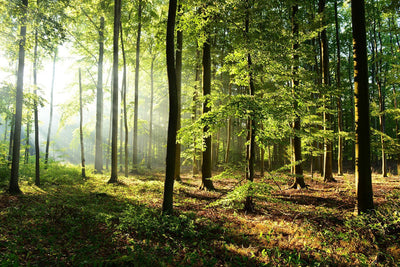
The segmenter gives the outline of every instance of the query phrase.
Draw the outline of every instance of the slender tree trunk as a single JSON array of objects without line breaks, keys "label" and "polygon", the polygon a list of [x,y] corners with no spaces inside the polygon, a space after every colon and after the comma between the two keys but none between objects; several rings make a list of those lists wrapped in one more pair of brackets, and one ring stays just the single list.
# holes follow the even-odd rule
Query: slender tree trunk
[{"label": "slender tree trunk", "polygon": [[[34,93],[35,97],[34,102],[34,117],[35,139],[35,184],[36,186],[40,186],[40,158],[39,137],[39,128],[38,107],[38,103],[37,96],[38,98],[37,87],[37,71],[38,51],[37,53],[38,47],[38,33],[36,28],[35,31],[35,35],[34,56],[33,71],[34,89]],[[37,1],[37,4],[39,4],[39,1]]]},{"label": "slender tree trunk", "polygon": [[121,34],[120,33],[121,40],[121,48],[123,59],[123,71],[122,86],[122,90],[123,112],[123,118],[125,134],[124,151],[124,171],[125,177],[128,177],[128,141],[129,143],[128,137],[128,133],[127,110],[126,98],[127,86],[126,78],[127,74],[127,68],[125,51],[123,37],[122,23],[120,28]]},{"label": "slender tree trunk", "polygon": [[169,111],[168,134],[167,145],[166,168],[166,172],[164,188],[164,193],[162,209],[164,214],[172,214],[173,208],[173,191],[175,170],[176,150],[176,138],[178,119],[177,112],[178,114],[177,103],[178,99],[176,74],[175,63],[175,57],[174,38],[175,24],[177,4],[177,0],[170,0],[169,5],[166,40],[166,52],[167,68],[169,91]]},{"label": "slender tree trunk", "polygon": [[[254,118],[249,117],[247,121],[248,132],[247,143],[248,141],[247,150],[247,167],[246,178],[248,182],[252,183],[254,179],[254,172],[255,150],[255,135],[256,127],[255,123],[256,123]],[[247,62],[249,85],[249,93],[251,97],[255,97],[255,88],[253,80],[253,73],[252,68],[253,68],[251,55],[249,52],[247,55]],[[251,7],[248,0],[246,0],[246,16],[245,23],[246,43],[249,43],[250,12]],[[246,201],[245,199],[244,209],[249,212],[254,212],[254,204],[252,194],[249,192],[247,192]],[[251,191],[251,184],[248,190]]]},{"label": "slender tree trunk", "polygon": [[[299,135],[299,132],[301,128],[301,121],[300,117],[298,113],[298,104],[297,97],[294,97],[293,107],[295,114],[295,118],[293,124],[293,129],[294,133],[293,142],[294,168],[294,182],[291,188],[305,188],[306,186],[304,179],[303,172],[302,164],[301,145],[301,139]],[[292,33],[295,40],[292,47],[293,51],[292,82],[293,89],[293,93],[295,96],[299,85],[299,81],[297,77],[298,73],[299,59],[298,51],[299,47],[298,39],[299,31],[299,27],[297,17],[298,5],[292,5]]]},{"label": "slender tree trunk", "polygon": [[118,49],[119,31],[121,11],[121,0],[115,0],[114,13],[114,23],[113,46],[113,77],[112,100],[112,129],[111,152],[111,175],[110,179],[108,183],[118,183],[118,152],[117,148],[118,136]]},{"label": "slender tree trunk", "polygon": [[149,118],[150,116],[149,125],[149,136],[148,151],[148,155],[147,168],[151,170],[152,162],[152,157],[153,149],[152,145],[153,133],[153,113],[154,93],[154,67],[155,55],[152,56],[150,74],[151,82],[150,86],[151,88],[150,103]]},{"label": "slender tree trunk", "polygon": [[19,166],[20,154],[21,132],[22,113],[23,99],[23,82],[25,59],[25,54],[26,32],[26,19],[27,15],[28,0],[22,0],[22,16],[20,22],[20,37],[19,41],[18,64],[17,80],[16,93],[16,102],[15,121],[13,141],[12,163],[10,180],[9,187],[9,192],[12,194],[18,194],[22,193],[19,187]]},{"label": "slender tree trunk", "polygon": [[49,124],[48,128],[46,145],[45,158],[45,168],[47,168],[49,156],[50,139],[51,135],[51,131],[53,115],[53,109],[54,95],[54,91],[55,73],[55,69],[57,57],[57,48],[54,53],[53,62],[53,66],[52,81],[50,97],[50,111]]},{"label": "slender tree trunk", "polygon": [[81,73],[81,69],[79,69],[79,104],[80,124],[80,135],[81,155],[81,175],[84,179],[86,177],[85,166],[84,146],[83,139],[83,113],[82,94],[82,90]]},{"label": "slender tree trunk", "polygon": [[28,111],[27,116],[26,131],[25,146],[24,163],[24,164],[28,164],[29,163],[30,149],[30,134],[31,128],[30,130],[31,120],[31,113],[29,112]]},{"label": "slender tree trunk", "polygon": [[[321,33],[321,49],[322,75],[323,85],[326,89],[329,85],[329,62],[328,43],[327,32],[324,28]],[[336,180],[333,178],[332,167],[332,143],[329,137],[325,137],[324,144],[324,169],[323,176],[325,182],[331,182]],[[328,112],[324,111],[323,117],[324,125],[324,133],[326,134],[330,127],[331,118]],[[319,0],[319,12],[324,18],[325,6],[325,0]],[[326,91],[324,94],[324,110],[330,105],[330,100],[326,98]],[[322,19],[323,26],[325,23],[325,19]]]},{"label": "slender tree trunk", "polygon": [[[342,134],[341,136],[343,126],[342,117],[342,112],[341,95],[339,95],[337,99],[337,107],[338,117],[337,121],[338,125],[338,159],[337,157],[338,165],[338,169],[337,174],[340,176],[344,175],[343,174],[343,139]],[[334,4],[335,10],[335,20],[336,42],[337,57],[336,72],[336,84],[339,91],[341,87],[341,76],[340,72],[341,66],[341,52],[340,48],[339,27],[338,19],[337,4],[337,0],[335,0]]]},{"label": "slender tree trunk", "polygon": [[10,125],[10,131],[9,142],[9,146],[8,161],[10,165],[12,160],[13,146],[14,131],[15,127],[15,114],[12,114]]},{"label": "slender tree trunk", "polygon": [[[200,63],[199,65],[200,57],[200,51],[197,47],[196,56],[196,62],[195,79],[195,83],[193,96],[192,117],[192,123],[196,122],[197,112],[198,90],[198,87],[200,83]],[[194,136],[193,139],[193,144],[194,148],[193,155],[192,172],[193,178],[197,173],[198,175],[198,166],[197,157],[196,140],[196,136]]]},{"label": "slender tree trunk", "polygon": [[139,77],[140,55],[140,44],[141,38],[142,16],[142,0],[139,0],[138,11],[138,29],[136,47],[136,54],[135,77],[135,85],[134,108],[134,117],[133,140],[133,158],[132,156],[133,164],[133,173],[137,172],[138,158],[138,124],[138,109],[139,81]]},{"label": "slender tree trunk", "polygon": [[[232,123],[232,118],[230,117],[229,116],[227,125],[226,148],[225,159],[225,163],[228,163],[229,161],[230,151],[231,141]],[[229,80],[228,91],[229,89],[229,97],[231,97],[232,93],[232,84]],[[229,78],[230,80],[230,77]]]},{"label": "slender tree trunk", "polygon": [[[177,29],[177,38],[176,61],[176,70],[177,90],[178,100],[177,105],[178,103],[178,110],[177,114],[178,116],[177,127],[177,131],[179,131],[181,127],[181,88],[182,66],[182,59],[183,33],[181,29]],[[181,181],[180,173],[181,161],[181,145],[180,143],[176,143],[176,150],[175,173],[174,177],[176,181]],[[178,7],[178,13],[180,13],[181,9],[181,4],[179,4]]]},{"label": "slender tree trunk", "polygon": [[[212,147],[211,136],[208,132],[210,127],[206,125],[203,129],[204,137],[205,150],[203,151],[202,174],[202,183],[199,189],[206,190],[215,190],[213,183],[211,179],[212,175],[211,168],[212,170]],[[212,110],[209,105],[209,98],[211,91],[211,53],[210,40],[208,37],[206,41],[203,45],[203,58],[202,62],[203,68],[203,95],[205,98],[203,105],[203,114],[207,113]]]},{"label": "slender tree trunk", "polygon": [[[381,138],[382,172],[382,177],[387,177],[387,168],[386,159],[385,142],[384,138],[385,132],[385,95],[382,84],[383,75],[382,66],[382,58],[383,54],[382,47],[382,40],[380,32],[381,31],[380,22],[380,18],[378,18],[378,23],[379,29],[378,33],[379,45],[380,45],[379,54],[378,53],[377,45],[375,45],[375,53],[380,60],[376,60],[376,72],[377,70],[376,80],[378,89],[379,107],[380,112],[379,113],[379,123],[381,134]],[[374,26],[374,37],[376,40],[376,32]],[[375,39],[375,43],[377,43],[376,41]]]},{"label": "slender tree trunk", "polygon": [[352,0],[351,5],[353,37],[354,69],[354,90],[355,112],[355,177],[357,201],[355,213],[358,214],[370,211],[374,209],[371,173],[370,150],[370,137],[369,114],[368,70],[368,64],[366,44],[365,17],[365,7],[364,0]]},{"label": "slender tree trunk", "polygon": [[104,45],[104,30],[105,26],[104,17],[100,17],[99,40],[99,48],[98,71],[97,83],[96,104],[96,122],[95,157],[95,171],[98,173],[102,173],[103,167],[103,136],[102,132],[103,122],[103,67]]}]

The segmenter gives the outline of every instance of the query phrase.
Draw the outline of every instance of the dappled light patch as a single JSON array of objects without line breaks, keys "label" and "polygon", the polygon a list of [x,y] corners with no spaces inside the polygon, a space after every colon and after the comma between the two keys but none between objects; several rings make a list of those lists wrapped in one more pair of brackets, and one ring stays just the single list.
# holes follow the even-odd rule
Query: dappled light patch
[{"label": "dappled light patch", "polygon": [[[389,265],[399,261],[400,220],[398,201],[400,197],[399,182],[396,177],[390,183],[375,182],[377,213],[373,215],[353,217],[354,193],[349,186],[350,175],[337,178],[338,182],[333,184],[325,184],[318,178],[308,182],[311,188],[304,190],[284,189],[292,181],[290,176],[275,176],[274,180],[257,177],[254,184],[265,183],[264,187],[254,187],[255,213],[247,213],[242,210],[240,195],[228,195],[240,186],[240,178],[231,175],[218,177],[213,183],[218,190],[210,192],[198,189],[199,179],[183,174],[181,183],[176,183],[174,198],[174,214],[167,216],[160,214],[163,188],[163,177],[158,175],[149,176],[139,175],[120,177],[121,184],[107,184],[108,175],[104,174],[92,174],[88,179],[74,183],[68,182],[81,178],[78,171],[75,176],[68,178],[64,184],[49,183],[44,179],[43,187],[37,187],[25,179],[21,183],[24,194],[20,196],[0,195],[0,249],[2,261],[8,263],[53,265],[61,262],[68,265],[85,264],[136,265],[144,266],[155,265],[189,265],[202,266],[232,264],[240,266],[279,265],[315,265],[321,262],[328,265],[371,264],[378,256]],[[228,196],[238,205],[221,205],[218,201]]]}]

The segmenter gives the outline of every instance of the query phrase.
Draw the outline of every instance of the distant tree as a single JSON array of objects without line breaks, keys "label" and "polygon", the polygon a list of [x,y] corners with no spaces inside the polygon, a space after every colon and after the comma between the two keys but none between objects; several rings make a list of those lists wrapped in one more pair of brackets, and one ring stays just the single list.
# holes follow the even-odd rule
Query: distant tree
[{"label": "distant tree", "polygon": [[19,42],[18,63],[17,82],[16,91],[16,103],[14,131],[13,139],[12,160],[11,173],[9,187],[9,192],[12,194],[17,194],[22,193],[19,187],[19,166],[20,154],[21,132],[22,113],[23,95],[24,76],[25,56],[26,31],[28,0],[22,0],[20,26],[20,37]]},{"label": "distant tree", "polygon": [[84,179],[86,177],[85,162],[84,146],[83,137],[83,113],[82,94],[82,84],[81,69],[79,69],[79,114],[80,118],[79,129],[80,140],[81,152],[81,175]]},{"label": "distant tree", "polygon": [[[295,117],[292,126],[295,135],[294,135],[292,143],[294,152],[294,174],[295,176],[293,185],[290,187],[295,188],[302,188],[306,187],[304,180],[302,165],[301,144],[301,139],[299,133],[301,126],[301,122],[300,117],[298,113],[298,105],[299,100],[294,96],[293,109],[295,113]],[[297,14],[298,12],[298,5],[293,5],[291,9],[292,30],[293,40],[294,38],[292,49],[293,49],[292,82],[293,94],[295,95],[299,89],[299,81],[297,77],[298,76],[299,60],[298,49],[299,51],[299,26]]]},{"label": "distant tree", "polygon": [[142,19],[142,13],[143,5],[142,0],[139,0],[138,7],[138,26],[136,46],[136,52],[135,75],[135,84],[134,107],[134,115],[133,138],[133,171],[136,172],[137,170],[138,160],[137,156],[138,152],[138,108],[139,102],[138,98],[139,94],[139,78],[140,56],[140,45],[141,41]]},{"label": "distant tree", "polygon": [[177,4],[177,0],[170,0],[169,5],[167,26],[166,39],[166,53],[167,69],[169,92],[169,114],[168,131],[167,146],[166,165],[166,169],[162,210],[164,214],[172,214],[173,208],[173,191],[175,170],[176,150],[176,142],[178,113],[177,104],[178,100],[177,89],[177,81],[176,79],[174,38],[176,14]]},{"label": "distant tree", "polygon": [[108,183],[118,183],[118,152],[117,147],[118,143],[118,53],[119,33],[121,13],[121,0],[114,0],[114,16],[113,39],[113,77],[112,100],[112,117],[111,152],[111,175],[110,179]]},{"label": "distant tree", "polygon": [[[343,130],[342,99],[341,101],[342,96],[340,94],[337,98],[337,113],[338,119],[337,117],[338,132],[339,136],[338,137],[338,153],[337,157],[338,169],[337,173],[339,176],[343,175],[343,138],[341,134]],[[341,75],[340,71],[341,67],[341,52],[339,31],[338,12],[337,0],[335,0],[334,4],[335,14],[335,22],[336,44],[336,52],[337,56],[336,73],[336,86],[339,91],[341,87]]]},{"label": "distant tree", "polygon": [[[207,131],[209,131],[209,126],[205,125],[203,129],[204,137],[205,150],[203,152],[202,175],[202,183],[199,189],[208,190],[214,190],[213,183],[211,179],[212,175],[211,171],[212,167],[212,149],[211,134]],[[202,61],[203,69],[203,95],[205,98],[203,105],[203,114],[205,114],[211,110],[209,105],[210,101],[209,99],[211,92],[211,51],[210,38],[208,37],[203,45],[203,57]]]},{"label": "distant tree", "polygon": [[49,157],[49,150],[50,144],[51,132],[53,116],[53,111],[54,93],[55,73],[55,69],[57,57],[57,48],[54,52],[53,61],[52,81],[51,85],[50,100],[50,112],[48,129],[47,133],[47,137],[45,153],[45,168],[47,168],[48,161]]},{"label": "distant tree", "polygon": [[96,105],[96,121],[95,158],[95,170],[97,173],[101,173],[103,168],[103,145],[102,147],[103,139],[102,135],[103,127],[103,68],[104,46],[104,34],[105,22],[104,17],[100,17],[100,26],[98,31],[99,35],[99,41],[98,39],[99,47],[98,69],[97,82]]},{"label": "distant tree", "polygon": [[368,62],[366,40],[365,17],[365,5],[364,0],[352,0],[351,5],[353,40],[354,77],[354,93],[355,115],[355,175],[357,200],[356,209],[357,214],[370,211],[374,209],[371,173],[370,150],[370,136],[369,113],[369,101],[368,78]]}]

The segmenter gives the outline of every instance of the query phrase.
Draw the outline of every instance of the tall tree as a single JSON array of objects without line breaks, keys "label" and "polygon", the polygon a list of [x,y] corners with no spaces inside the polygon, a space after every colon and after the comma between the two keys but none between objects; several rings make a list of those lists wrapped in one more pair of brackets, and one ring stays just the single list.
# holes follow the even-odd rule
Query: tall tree
[{"label": "tall tree", "polygon": [[57,57],[57,49],[55,49],[53,59],[53,64],[52,81],[51,85],[50,102],[50,111],[49,124],[47,133],[47,137],[45,153],[45,168],[47,168],[48,161],[49,157],[49,153],[50,141],[52,124],[53,116],[53,111],[54,93],[55,73],[55,69]]},{"label": "tall tree", "polygon": [[157,56],[153,55],[152,53],[152,46],[151,49],[150,54],[152,54],[152,55],[151,61],[150,74],[150,101],[149,118],[150,116],[149,125],[149,136],[148,151],[148,155],[147,168],[151,170],[152,162],[153,144],[152,146],[153,138],[153,115],[154,95],[154,64],[156,57]]},{"label": "tall tree", "polygon": [[169,114],[168,131],[167,146],[166,165],[166,169],[162,210],[164,214],[171,214],[173,210],[173,191],[175,170],[176,150],[176,139],[178,118],[177,113],[178,112],[177,105],[178,98],[177,91],[177,85],[175,63],[175,55],[174,40],[175,24],[177,4],[177,0],[170,0],[169,4],[166,39],[166,53],[167,69],[169,92]]},{"label": "tall tree", "polygon": [[121,0],[114,0],[114,16],[113,39],[113,64],[112,103],[112,123],[111,158],[111,175],[110,179],[108,183],[118,183],[118,150],[117,146],[118,138],[118,53],[119,33],[121,13]]},{"label": "tall tree", "polygon": [[137,159],[138,149],[138,107],[139,81],[139,77],[140,55],[140,43],[141,39],[142,17],[142,0],[139,0],[138,7],[138,28],[136,46],[136,53],[135,76],[135,85],[134,108],[134,115],[133,138],[133,171],[135,172],[137,171],[138,157]]},{"label": "tall tree", "polygon": [[[125,134],[124,150],[125,154],[124,159],[124,171],[125,177],[128,177],[128,132],[127,111],[126,97],[127,87],[127,83],[126,79],[127,73],[127,67],[125,51],[123,35],[122,23],[120,29],[121,31],[121,35],[120,33],[121,41],[121,48],[123,59],[123,71],[122,86],[122,90],[123,112],[123,118]],[[121,128],[122,130],[122,126],[121,124]],[[122,137],[121,135],[121,139],[122,141]]]},{"label": "tall tree", "polygon": [[22,15],[20,21],[20,36],[19,41],[18,64],[16,95],[15,118],[13,141],[11,173],[9,187],[9,192],[12,194],[17,194],[22,193],[19,187],[19,166],[20,154],[21,132],[22,111],[23,97],[23,86],[24,82],[23,80],[24,76],[25,56],[26,32],[27,11],[28,5],[28,0],[22,0],[22,5],[21,7],[22,11]]},{"label": "tall tree", "polygon": [[82,83],[81,70],[79,67],[79,113],[80,117],[79,130],[80,139],[81,153],[81,175],[84,179],[86,177],[85,160],[84,150],[83,133],[83,113],[82,94]]},{"label": "tall tree", "polygon": [[[40,159],[39,136],[39,128],[38,107],[38,103],[37,82],[38,60],[38,31],[39,30],[35,29],[34,38],[34,54],[33,71],[34,93],[35,96],[34,101],[34,117],[35,139],[35,184],[36,186],[40,186]],[[37,0],[37,5],[39,5],[39,0]]]},{"label": "tall tree", "polygon": [[[182,106],[181,101],[182,73],[182,58],[183,32],[181,28],[180,26],[177,31],[177,38],[176,61],[176,77],[177,81],[178,109],[178,113],[177,111],[178,117],[177,128],[178,132],[181,127],[181,112]],[[181,179],[180,175],[181,159],[181,144],[177,142],[176,147],[176,153],[175,180],[180,181]],[[180,3],[178,6],[178,13],[181,17],[180,13],[181,13],[182,6]]]},{"label": "tall tree", "polygon": [[298,71],[299,65],[299,25],[297,16],[298,8],[298,4],[292,6],[291,13],[291,19],[293,40],[292,51],[293,55],[292,76],[292,89],[294,97],[293,105],[293,109],[295,113],[294,122],[293,120],[292,126],[294,133],[293,141],[292,142],[294,159],[294,182],[291,188],[302,188],[306,187],[304,180],[302,165],[301,144],[301,139],[299,135],[301,124],[300,116],[298,113],[298,100],[296,96],[297,92],[299,89]]},{"label": "tall tree", "polygon": [[356,210],[357,214],[370,211],[374,209],[371,173],[370,150],[370,136],[369,113],[369,101],[368,78],[368,63],[366,39],[365,18],[365,5],[364,0],[352,0],[351,5],[353,40],[354,77],[354,93],[355,115],[355,177],[357,201]]},{"label": "tall tree", "polygon": [[[343,175],[343,137],[341,134],[343,129],[342,114],[342,108],[341,93],[338,94],[337,101],[337,113],[338,119],[337,117],[338,131],[338,148],[337,162],[338,166],[337,175]],[[340,43],[339,30],[338,13],[337,0],[335,0],[334,4],[335,14],[335,21],[336,43],[336,52],[337,56],[336,69],[336,83],[337,89],[341,92],[340,87],[341,89],[341,75],[340,71],[341,67],[341,56]]]},{"label": "tall tree", "polygon": [[105,22],[104,17],[100,17],[100,25],[98,33],[99,33],[99,41],[98,39],[99,47],[98,70],[97,77],[97,81],[96,104],[96,121],[95,154],[95,171],[98,173],[102,173],[103,165],[103,137],[102,133],[103,129],[102,130],[103,124],[103,68],[104,46],[104,34]]},{"label": "tall tree", "polygon": [[[247,139],[248,144],[247,147],[247,167],[246,178],[249,183],[253,182],[254,178],[254,172],[255,150],[255,126],[256,120],[250,116],[247,121],[248,134]],[[253,78],[253,69],[252,60],[250,52],[248,52],[247,55],[248,80],[249,82],[249,95],[253,97],[255,96],[255,88]],[[249,46],[249,38],[250,16],[251,8],[250,4],[248,0],[246,0],[246,10],[245,29],[246,45]],[[254,205],[253,200],[251,194],[247,194],[244,207],[245,210],[250,212],[254,211]],[[250,187],[248,191],[251,191]]]},{"label": "tall tree", "polygon": [[[212,167],[212,149],[211,134],[207,131],[209,131],[209,126],[205,125],[203,129],[205,150],[203,151],[202,174],[202,183],[199,189],[208,190],[214,190],[213,183],[211,179],[212,175],[211,171]],[[202,61],[203,69],[203,95],[205,98],[203,105],[203,114],[207,113],[211,110],[210,105],[211,83],[211,51],[210,38],[208,37],[203,45],[203,57]]]},{"label": "tall tree", "polygon": [[[327,94],[326,90],[329,85],[329,61],[328,44],[327,31],[325,27],[321,32],[320,41],[321,45],[321,51],[322,81],[324,89],[324,110],[323,114],[324,128],[324,133],[327,135],[331,122],[331,117],[327,109],[330,105],[330,99],[326,96]],[[323,176],[325,182],[335,181],[333,177],[332,168],[332,143],[329,137],[325,135],[324,146],[324,161]],[[318,9],[319,13],[322,17],[322,27],[326,26],[325,25],[325,10],[326,0],[319,0],[319,7]]]}]

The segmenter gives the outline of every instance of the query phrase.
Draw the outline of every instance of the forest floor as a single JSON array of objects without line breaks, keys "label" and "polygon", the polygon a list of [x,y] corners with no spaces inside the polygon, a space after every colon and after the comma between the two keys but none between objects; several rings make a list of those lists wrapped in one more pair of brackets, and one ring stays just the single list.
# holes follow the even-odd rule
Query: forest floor
[{"label": "forest floor", "polygon": [[353,174],[336,177],[337,183],[324,183],[320,177],[306,178],[309,189],[287,189],[293,178],[283,174],[268,174],[264,178],[258,177],[253,185],[254,193],[255,213],[247,213],[242,210],[245,187],[240,185],[244,180],[233,172],[222,172],[213,180],[216,191],[199,191],[200,178],[184,174],[181,182],[175,183],[174,216],[161,216],[160,211],[162,202],[164,174],[154,172],[146,172],[126,178],[120,175],[118,184],[107,184],[109,176],[92,174],[86,179],[81,179],[79,168],[58,165],[42,171],[42,187],[33,186],[32,170],[22,171],[20,184],[24,195],[13,196],[3,192],[0,196],[0,266],[36,265],[41,266],[68,265],[111,266],[338,266],[395,266],[400,264],[400,177],[381,178],[374,174],[373,179],[374,201],[377,211],[372,215],[354,216],[355,199]]}]

